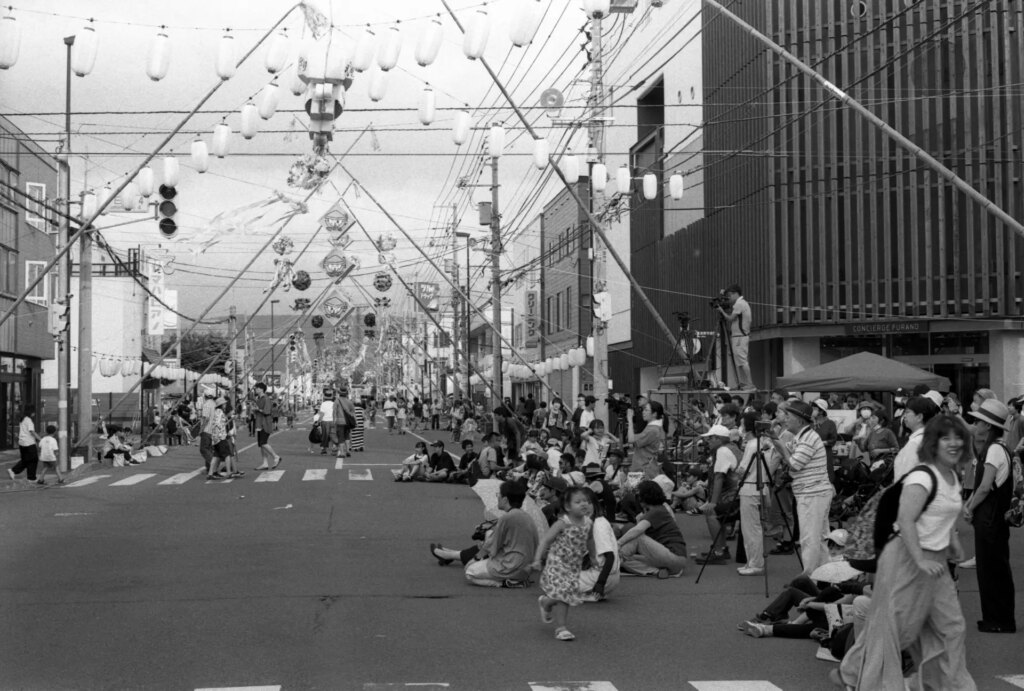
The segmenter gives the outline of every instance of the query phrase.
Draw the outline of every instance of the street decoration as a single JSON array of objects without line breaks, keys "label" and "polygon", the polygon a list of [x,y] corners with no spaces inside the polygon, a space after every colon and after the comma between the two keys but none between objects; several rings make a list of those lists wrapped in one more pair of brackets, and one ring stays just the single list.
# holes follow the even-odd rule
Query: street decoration
[{"label": "street decoration", "polygon": [[364,336],[368,339],[373,339],[376,335],[376,333],[374,329],[365,329],[364,332]]},{"label": "street decoration", "polygon": [[397,241],[392,234],[388,233],[379,236],[375,244],[379,254],[379,263],[386,265],[393,263],[395,259],[393,250],[397,247]]},{"label": "street decoration", "polygon": [[310,321],[312,327],[318,329],[322,327],[324,323],[324,318],[320,315],[314,315]]},{"label": "street decoration", "polygon": [[374,299],[374,304],[378,309],[382,309],[389,308],[391,303],[390,298],[386,297],[379,297]]},{"label": "street decoration", "polygon": [[392,286],[392,280],[390,275],[381,271],[375,275],[373,286],[380,292],[387,292]]},{"label": "street decoration", "polygon": [[427,310],[435,312],[439,310],[439,299],[440,291],[438,283],[433,283],[419,282],[414,284],[414,288],[419,301],[425,306]]},{"label": "street decoration", "polygon": [[[294,273],[294,276],[292,280],[292,284],[298,291],[305,291],[311,286],[311,278],[307,271],[301,270]],[[287,286],[284,287],[287,291]]]},{"label": "street decoration", "polygon": [[287,184],[292,187],[307,190],[316,189],[328,178],[332,169],[332,165],[326,157],[316,154],[305,154],[292,164],[288,172]]},{"label": "street decoration", "polygon": [[296,275],[293,269],[293,264],[291,260],[283,258],[274,258],[274,275],[269,285],[262,291],[265,293],[269,292],[280,286],[284,291],[289,291],[292,283],[295,279]]},{"label": "street decoration", "polygon": [[343,253],[337,250],[333,249],[321,260],[321,266],[328,276],[335,279],[341,277],[345,272],[348,267],[348,261]]},{"label": "street decoration", "polygon": [[320,218],[320,224],[327,231],[329,242],[336,247],[343,247],[350,243],[351,239],[346,237],[350,229],[355,225],[355,221],[347,209],[343,206],[342,201],[337,201],[332,208]]},{"label": "street decoration", "polygon": [[308,209],[304,203],[290,199],[281,192],[275,192],[273,195],[259,201],[220,213],[210,221],[208,225],[191,239],[191,249],[194,254],[200,254],[234,234],[256,235],[269,233],[273,227],[286,223],[296,216],[307,213]]},{"label": "street decoration", "polygon": [[363,318],[364,325],[371,328],[376,325],[376,315],[373,313],[367,313]]},{"label": "street decoration", "polygon": [[311,303],[310,299],[306,298],[296,298],[291,308],[295,311],[303,311],[307,310],[311,307]]},{"label": "street decoration", "polygon": [[280,236],[272,245],[272,249],[278,254],[282,256],[286,255],[292,252],[294,248],[294,242],[289,236]]},{"label": "street decoration", "polygon": [[350,308],[349,302],[338,288],[334,285],[322,305],[324,316],[331,325],[336,327],[346,315]]}]

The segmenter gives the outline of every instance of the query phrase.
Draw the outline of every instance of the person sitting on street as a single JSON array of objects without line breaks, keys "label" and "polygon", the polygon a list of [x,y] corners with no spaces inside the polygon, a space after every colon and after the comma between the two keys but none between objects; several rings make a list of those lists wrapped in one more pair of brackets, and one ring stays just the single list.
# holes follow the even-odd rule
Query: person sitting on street
[{"label": "person sitting on street", "polygon": [[562,512],[562,499],[569,486],[565,479],[545,473],[538,495],[538,500],[542,505],[541,510],[549,526],[553,525]]},{"label": "person sitting on street", "polygon": [[480,477],[485,479],[494,477],[501,467],[500,460],[500,438],[495,433],[489,433],[483,437],[481,451],[478,460],[478,466]]},{"label": "person sitting on street", "polygon": [[126,439],[126,430],[122,428],[117,430],[115,434],[109,436],[102,452],[103,457],[109,460],[112,460],[114,465],[137,465],[141,462],[132,457],[132,448]]},{"label": "person sitting on street", "polygon": [[531,562],[539,539],[537,523],[522,509],[526,496],[526,485],[521,481],[503,481],[498,489],[498,508],[502,513],[482,544],[462,550],[449,549],[435,543],[430,544],[430,552],[442,567],[458,560],[465,566],[465,575],[467,582],[473,585],[489,587],[522,588],[528,583]]},{"label": "person sitting on street", "polygon": [[665,495],[661,487],[654,481],[646,480],[639,483],[636,492],[643,513],[637,516],[637,523],[618,538],[623,571],[637,575],[656,575],[660,579],[681,576],[687,562],[686,542],[667,503]]},{"label": "person sitting on street", "polygon": [[429,459],[426,442],[420,441],[415,444],[415,452],[402,461],[402,469],[393,469],[394,478],[396,482],[410,482],[414,480],[419,479],[425,474],[425,468]]},{"label": "person sitting on street", "polygon": [[426,469],[420,476],[415,478],[421,480],[428,482],[447,482],[452,474],[456,471],[456,465],[454,460],[450,454],[444,449],[444,442],[440,440],[436,440],[430,446],[433,451],[429,457]]},{"label": "person sitting on street", "polygon": [[588,464],[584,466],[583,472],[586,481],[586,485],[595,495],[595,502],[601,504],[601,512],[606,518],[610,516],[614,517],[616,510],[617,500],[614,490],[604,478],[604,472],[599,464]]},{"label": "person sitting on street", "polygon": [[527,433],[526,440],[520,449],[521,456],[525,458],[530,453],[541,455],[545,455],[545,450],[540,441],[540,430],[534,429],[530,429]]},{"label": "person sitting on street", "polygon": [[599,494],[590,489],[589,494],[593,507],[593,517],[592,536],[596,558],[591,559],[589,554],[584,557],[583,567],[580,573],[580,593],[584,602],[597,602],[606,598],[607,594],[617,587],[620,577],[620,558],[616,536],[611,524],[607,519],[603,500]]},{"label": "person sitting on street", "polygon": [[464,439],[461,444],[463,452],[460,458],[457,470],[452,474],[451,481],[457,483],[467,483],[472,487],[481,476],[479,470],[478,455],[474,448],[474,442],[470,439]]},{"label": "person sitting on street", "polygon": [[707,484],[696,471],[690,471],[678,488],[671,493],[672,505],[673,510],[677,512],[684,512],[690,515],[700,515],[699,506],[705,503],[707,495]]}]

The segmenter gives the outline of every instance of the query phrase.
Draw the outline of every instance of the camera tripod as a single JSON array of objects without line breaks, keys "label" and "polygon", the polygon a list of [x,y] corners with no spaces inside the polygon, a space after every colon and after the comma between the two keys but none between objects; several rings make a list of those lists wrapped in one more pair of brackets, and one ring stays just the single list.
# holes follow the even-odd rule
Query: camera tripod
[{"label": "camera tripod", "polygon": [[[771,475],[764,452],[762,443],[764,435],[758,433],[755,437],[758,445],[758,449],[754,457],[745,470],[739,483],[738,493],[746,483],[752,469],[756,469],[756,476],[755,483],[758,499],[758,519],[763,526],[765,515],[764,487],[771,482]],[[699,583],[705,569],[715,548],[720,542],[723,533],[732,516],[721,516],[719,529],[713,540],[707,559],[703,562],[695,583]],[[794,540],[793,532],[785,512],[779,506],[785,530],[784,536],[788,532],[790,542]],[[765,564],[763,572],[766,598],[770,596],[768,580],[768,570],[767,566],[769,553],[765,551],[764,556]],[[779,493],[777,489],[772,491],[772,495],[779,504]],[[802,557],[798,549],[796,554],[802,570],[803,568]],[[737,538],[742,541],[742,530]],[[735,520],[739,520],[739,516],[735,516]]]}]

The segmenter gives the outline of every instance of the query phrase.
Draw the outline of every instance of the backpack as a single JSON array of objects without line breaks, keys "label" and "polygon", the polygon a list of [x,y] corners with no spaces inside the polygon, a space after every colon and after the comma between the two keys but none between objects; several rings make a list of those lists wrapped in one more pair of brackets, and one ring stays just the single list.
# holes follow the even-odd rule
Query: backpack
[{"label": "backpack", "polygon": [[[854,568],[867,573],[874,573],[877,568],[877,559],[886,545],[897,533],[894,525],[897,519],[904,477],[900,481],[874,494],[848,526],[849,538],[845,552],[847,560]],[[932,487],[922,508],[922,514],[934,499],[938,489],[938,478],[930,466],[920,463],[907,474],[920,470],[928,473],[932,480]]]}]

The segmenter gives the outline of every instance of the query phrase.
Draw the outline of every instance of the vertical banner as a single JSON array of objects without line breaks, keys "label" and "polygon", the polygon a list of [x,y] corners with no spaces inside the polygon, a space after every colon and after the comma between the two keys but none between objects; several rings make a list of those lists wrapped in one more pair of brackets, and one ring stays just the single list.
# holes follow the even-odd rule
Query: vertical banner
[{"label": "vertical banner", "polygon": [[538,291],[531,290],[526,292],[526,305],[524,321],[525,325],[525,335],[524,348],[536,348],[539,344],[538,327],[538,302],[539,300]]},{"label": "vertical banner", "polygon": [[147,313],[147,334],[153,336],[163,336],[165,329],[165,310],[160,301],[164,300],[166,295],[165,284],[165,278],[162,264],[150,263],[149,268],[149,290],[151,294],[148,300]]},{"label": "vertical banner", "polygon": [[439,296],[440,292],[438,283],[414,283],[416,294],[419,299],[426,307],[430,311],[435,312],[439,310]]}]

